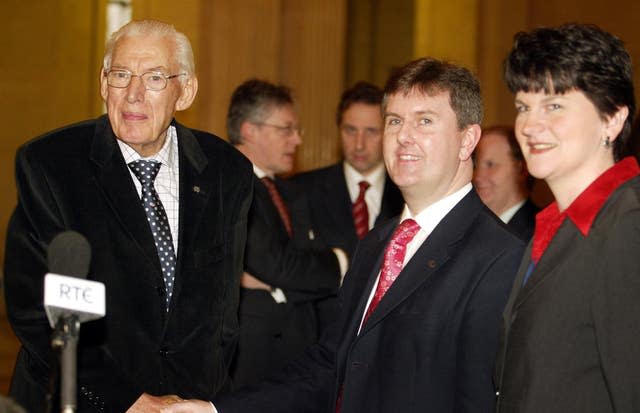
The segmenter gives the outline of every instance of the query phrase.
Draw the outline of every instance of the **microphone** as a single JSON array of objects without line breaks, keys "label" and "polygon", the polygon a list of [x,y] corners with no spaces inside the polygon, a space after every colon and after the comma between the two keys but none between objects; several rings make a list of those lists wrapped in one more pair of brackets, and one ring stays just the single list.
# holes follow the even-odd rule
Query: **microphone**
[{"label": "microphone", "polygon": [[76,410],[77,390],[77,344],[79,336],[80,323],[100,318],[105,315],[105,287],[103,283],[86,280],[91,258],[91,250],[88,242],[85,237],[75,231],[65,231],[55,236],[48,247],[47,254],[48,267],[50,272],[45,275],[45,294],[44,301],[45,309],[50,324],[54,330],[51,343],[53,348],[60,350],[61,379],[60,388],[60,397],[61,409],[62,413],[72,413]]},{"label": "microphone", "polygon": [[45,293],[44,300],[45,308],[51,327],[54,328],[62,316],[76,316],[80,323],[100,318],[105,315],[105,287],[103,283],[86,280],[91,257],[91,249],[85,237],[74,231],[65,231],[55,236],[48,247],[47,256],[49,271],[45,276]]}]

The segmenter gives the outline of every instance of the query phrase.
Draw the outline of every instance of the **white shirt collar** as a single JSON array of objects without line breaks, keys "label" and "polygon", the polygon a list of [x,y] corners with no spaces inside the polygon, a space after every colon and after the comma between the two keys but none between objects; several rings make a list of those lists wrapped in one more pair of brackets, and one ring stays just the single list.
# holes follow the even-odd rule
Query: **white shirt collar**
[{"label": "white shirt collar", "polygon": [[359,182],[363,181],[367,181],[374,190],[373,192],[382,194],[385,182],[386,172],[384,165],[382,162],[371,171],[366,177],[361,174],[345,161],[344,160],[343,166],[345,178],[350,197],[353,203],[357,199],[359,192]]},{"label": "white shirt collar", "polygon": [[167,130],[165,142],[159,152],[149,157],[143,157],[139,154],[130,146],[121,140],[120,139],[116,139],[120,149],[127,164],[140,159],[155,160],[161,163],[171,169],[174,169],[177,162],[176,150],[177,146],[177,133],[176,128],[171,124]]},{"label": "white shirt collar", "polygon": [[409,218],[413,218],[421,226],[421,231],[425,232],[427,236],[431,233],[440,222],[472,189],[472,184],[468,183],[455,192],[436,202],[430,205],[413,217],[406,203],[402,213],[400,222]]},{"label": "white shirt collar", "polygon": [[259,179],[261,179],[265,177],[270,177],[268,178],[274,179],[274,176],[268,174],[263,170],[256,165],[257,164],[252,164],[254,173]]},{"label": "white shirt collar", "polygon": [[514,205],[506,210],[501,214],[500,213],[499,217],[504,223],[508,223],[522,206],[526,203],[526,199],[525,199],[520,202]]}]

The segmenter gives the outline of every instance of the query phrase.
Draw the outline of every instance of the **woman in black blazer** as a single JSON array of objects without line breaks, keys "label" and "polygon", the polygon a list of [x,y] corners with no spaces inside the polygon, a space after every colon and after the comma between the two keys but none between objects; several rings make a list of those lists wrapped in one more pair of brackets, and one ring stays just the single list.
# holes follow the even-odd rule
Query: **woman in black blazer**
[{"label": "woman in black blazer", "polygon": [[496,369],[498,412],[639,412],[640,405],[640,297],[640,182],[638,165],[634,157],[626,157],[635,107],[631,61],[620,39],[594,26],[572,24],[517,34],[514,46],[505,63],[505,79],[515,98],[517,114],[515,125],[516,133],[531,175],[546,181],[557,200],[537,215],[535,234],[524,257],[506,308]]}]

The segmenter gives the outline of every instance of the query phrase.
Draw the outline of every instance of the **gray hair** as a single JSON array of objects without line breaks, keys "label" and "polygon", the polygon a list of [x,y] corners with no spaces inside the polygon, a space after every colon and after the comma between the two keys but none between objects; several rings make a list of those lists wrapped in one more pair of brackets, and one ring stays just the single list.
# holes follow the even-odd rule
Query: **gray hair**
[{"label": "gray hair", "polygon": [[172,25],[162,22],[154,20],[142,20],[138,21],[132,21],[126,24],[116,31],[112,35],[107,43],[103,60],[103,70],[110,70],[113,52],[118,41],[125,37],[146,36],[168,37],[173,41],[175,54],[180,70],[191,76],[195,74],[195,66],[193,53],[191,45],[186,35],[176,30]]}]

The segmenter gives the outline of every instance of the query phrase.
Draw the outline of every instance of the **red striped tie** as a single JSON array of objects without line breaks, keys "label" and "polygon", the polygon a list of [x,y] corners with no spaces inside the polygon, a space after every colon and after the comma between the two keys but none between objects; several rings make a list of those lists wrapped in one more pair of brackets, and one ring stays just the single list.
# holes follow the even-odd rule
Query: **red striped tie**
[{"label": "red striped tie", "polygon": [[268,177],[265,177],[261,180],[268,190],[270,197],[278,212],[290,238],[292,235],[292,227],[289,212],[286,205],[280,195],[277,189],[275,184],[272,179]]},{"label": "red striped tie", "polygon": [[358,239],[362,239],[368,232],[369,228],[369,216],[368,209],[367,205],[365,201],[365,194],[366,190],[371,186],[367,181],[362,181],[358,183],[360,190],[358,197],[355,202],[352,206],[352,211],[356,233]]}]

